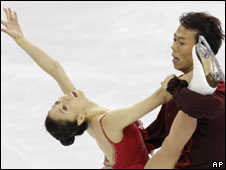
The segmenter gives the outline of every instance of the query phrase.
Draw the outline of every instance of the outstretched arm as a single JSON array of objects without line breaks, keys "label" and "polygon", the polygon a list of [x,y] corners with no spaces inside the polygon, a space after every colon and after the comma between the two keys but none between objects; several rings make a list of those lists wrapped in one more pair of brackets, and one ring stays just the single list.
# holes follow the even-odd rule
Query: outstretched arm
[{"label": "outstretched arm", "polygon": [[69,93],[76,90],[75,89],[75,88],[70,80],[64,71],[59,62],[55,60],[49,56],[43,51],[42,50],[31,43],[24,37],[20,26],[18,22],[18,18],[16,12],[12,12],[12,11],[9,7],[8,9],[4,8],[4,11],[6,15],[7,21],[5,21],[1,20],[1,24],[2,24],[6,27],[0,29],[14,39],[17,44],[25,51],[29,54],[34,61],[46,72],[54,78],[57,82],[62,90],[64,94]]},{"label": "outstretched arm", "polygon": [[[166,90],[161,87],[159,89],[154,92],[151,96],[139,102],[132,106],[127,108],[114,110],[109,113],[105,118],[105,121],[108,126],[109,129],[116,130],[121,130],[123,129],[130,124],[133,123],[160,105],[163,104],[171,99],[172,97]],[[117,125],[117,126],[114,125],[118,124]]]},{"label": "outstretched arm", "polygon": [[[114,128],[112,129],[118,128],[116,130],[120,129],[121,130],[130,124],[134,122],[142,117],[159,106],[169,101],[173,98],[171,94],[164,89],[166,89],[165,85],[167,81],[171,79],[174,76],[172,75],[166,78],[163,82],[161,87],[157,90],[149,97],[144,100],[139,102],[131,107],[122,109],[114,110],[112,111],[106,116],[105,121],[110,129]],[[192,72],[189,73],[184,75],[183,76],[179,78],[185,80],[189,82],[190,82],[192,76]],[[114,125],[117,124],[117,126]]]}]

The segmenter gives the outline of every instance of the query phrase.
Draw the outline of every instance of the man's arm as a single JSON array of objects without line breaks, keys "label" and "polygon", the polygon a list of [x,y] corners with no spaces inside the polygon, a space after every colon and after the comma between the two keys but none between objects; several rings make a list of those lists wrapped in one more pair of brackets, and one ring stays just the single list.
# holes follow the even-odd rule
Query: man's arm
[{"label": "man's arm", "polygon": [[[224,109],[224,106],[213,97],[215,96],[211,95],[205,96],[192,91],[186,88],[187,87],[186,82],[181,81],[175,77],[171,82],[169,82],[169,86],[167,90],[172,94],[177,104],[185,110],[189,111],[189,114],[179,110],[179,112],[174,120],[170,130],[169,135],[165,139],[160,150],[146,163],[145,169],[156,169],[160,168],[169,169],[174,169],[177,162],[181,155],[181,152],[185,145],[191,137],[195,130],[197,125],[197,118],[206,117],[212,117],[218,115],[212,113],[214,108],[215,113]],[[164,89],[167,87],[167,82],[173,77],[169,76],[162,84]]]},{"label": "man's arm", "polygon": [[49,56],[43,51],[39,48],[34,45],[24,38],[22,31],[18,22],[18,18],[16,12],[13,13],[11,9],[9,7],[8,10],[4,8],[4,11],[6,15],[7,21],[5,21],[1,20],[1,24],[2,24],[7,28],[0,28],[2,29],[0,30],[4,32],[14,39],[17,44],[25,51],[31,56],[31,57],[41,68],[55,79],[65,94],[70,92],[75,91],[75,88],[70,80],[59,63],[55,60]]},{"label": "man's arm", "polygon": [[187,88],[186,82],[179,79],[175,77],[169,81],[168,85],[167,90],[173,97],[178,107],[186,113],[191,116],[195,118],[204,118],[213,119],[220,115],[225,109],[225,96],[224,89],[225,84],[222,82],[218,85],[218,89],[223,89],[221,91],[217,89],[214,94],[210,95],[202,95]]},{"label": "man's arm", "polygon": [[183,149],[185,145],[191,137],[195,130],[197,125],[197,119],[191,117],[186,114],[182,111],[179,111],[172,124],[169,134],[165,139],[160,150],[153,155],[146,164],[144,169],[174,169],[175,165],[180,157],[181,156],[181,152]]}]

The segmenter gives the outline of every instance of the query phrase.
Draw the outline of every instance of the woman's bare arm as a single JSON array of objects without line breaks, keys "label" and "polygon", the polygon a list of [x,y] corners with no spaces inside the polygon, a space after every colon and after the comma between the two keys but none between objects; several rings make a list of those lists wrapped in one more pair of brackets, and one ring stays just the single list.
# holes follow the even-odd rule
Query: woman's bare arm
[{"label": "woman's bare arm", "polygon": [[5,9],[4,7],[4,11],[6,15],[7,21],[5,21],[1,20],[1,25],[2,23],[5,27],[6,28],[1,28],[1,30],[13,38],[18,45],[25,51],[29,54],[32,59],[46,72],[54,78],[57,82],[62,90],[64,94],[69,93],[75,90],[75,88],[70,80],[64,71],[59,62],[52,58],[47,54],[39,48],[34,45],[30,42],[24,37],[20,26],[18,22],[18,18],[16,12],[12,12],[11,8]]},{"label": "woman's bare arm", "polygon": [[[151,96],[139,102],[132,106],[127,108],[114,110],[109,113],[105,118],[105,124],[109,125],[108,126],[108,129],[115,130],[121,130],[125,128],[125,127],[139,119],[154,109],[162,104],[163,104],[171,99],[172,97],[168,92],[161,87],[159,89],[154,92]],[[116,125],[117,123],[117,127]]]},{"label": "woman's bare arm", "polygon": [[[106,116],[105,121],[108,126],[109,129],[117,130],[121,130],[130,124],[134,122],[142,117],[159,106],[173,99],[171,94],[165,90],[167,86],[168,81],[174,77],[174,75],[171,75],[166,78],[161,84],[163,85],[157,90],[149,97],[143,100],[128,108],[114,110],[112,111]],[[184,75],[183,76],[179,78],[185,80],[189,83],[192,77],[192,72],[189,73]],[[114,125],[117,124],[117,126]]]}]

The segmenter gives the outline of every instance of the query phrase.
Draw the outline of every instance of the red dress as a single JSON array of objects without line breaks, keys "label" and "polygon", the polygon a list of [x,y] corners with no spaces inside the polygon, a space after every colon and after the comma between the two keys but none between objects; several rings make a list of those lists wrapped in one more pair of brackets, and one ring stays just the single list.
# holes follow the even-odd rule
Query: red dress
[{"label": "red dress", "polygon": [[113,154],[114,164],[109,168],[118,169],[143,169],[149,158],[148,155],[148,149],[151,151],[150,147],[148,148],[146,146],[143,139],[142,132],[144,132],[145,131],[140,121],[131,124],[125,128],[124,127],[123,134],[123,138],[119,143],[115,143],[110,140],[106,135],[103,129],[102,122],[104,115],[100,120],[100,124],[103,132],[106,138],[112,146],[114,151],[113,152],[114,156]]}]

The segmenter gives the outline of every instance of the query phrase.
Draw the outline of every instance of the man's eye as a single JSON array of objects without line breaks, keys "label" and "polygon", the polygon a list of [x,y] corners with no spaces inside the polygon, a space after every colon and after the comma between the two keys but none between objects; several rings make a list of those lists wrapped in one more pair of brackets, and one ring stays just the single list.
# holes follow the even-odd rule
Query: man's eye
[{"label": "man's eye", "polygon": [[55,104],[56,105],[60,104],[60,102],[58,101],[56,101]]},{"label": "man's eye", "polygon": [[63,110],[67,111],[68,110],[66,106],[64,104],[63,106]]}]

